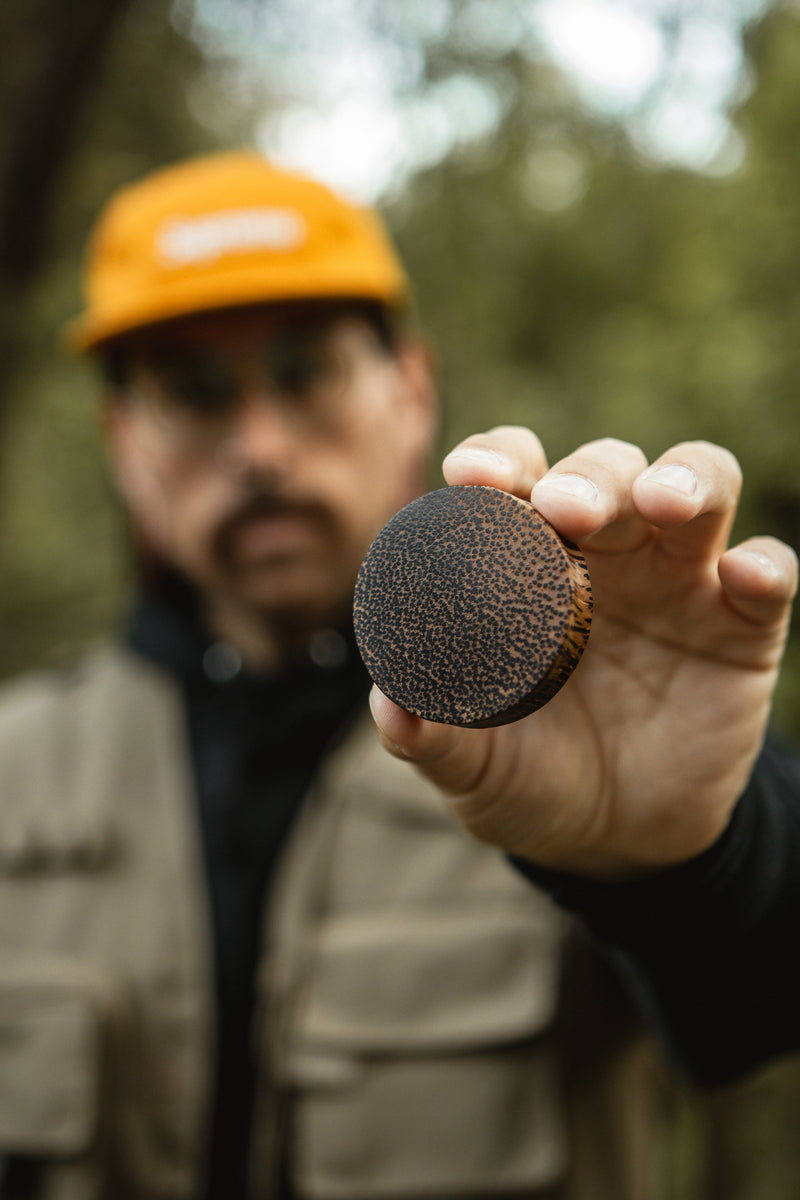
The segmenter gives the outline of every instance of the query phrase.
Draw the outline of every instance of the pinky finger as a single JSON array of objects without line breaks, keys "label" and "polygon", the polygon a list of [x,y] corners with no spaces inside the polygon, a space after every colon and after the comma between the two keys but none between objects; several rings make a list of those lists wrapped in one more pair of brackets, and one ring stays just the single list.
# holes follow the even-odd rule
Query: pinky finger
[{"label": "pinky finger", "polygon": [[772,537],[754,537],[727,551],[719,561],[719,577],[730,603],[741,615],[757,624],[767,625],[788,620],[790,608],[798,587],[798,558],[790,546]]}]

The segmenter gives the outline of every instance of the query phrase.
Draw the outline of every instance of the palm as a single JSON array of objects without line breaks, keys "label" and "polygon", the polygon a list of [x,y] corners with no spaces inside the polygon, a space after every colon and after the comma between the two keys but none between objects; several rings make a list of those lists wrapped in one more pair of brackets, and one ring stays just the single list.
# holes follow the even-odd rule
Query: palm
[{"label": "palm", "polygon": [[[484,777],[482,795],[489,804],[491,795],[508,796],[510,787],[522,794],[535,776],[539,803],[546,795],[550,804],[541,808],[542,828],[531,823],[529,853],[547,853],[542,841],[564,836],[563,813],[568,810],[576,824],[602,825],[605,833],[615,837],[619,857],[637,859],[653,825],[660,823],[676,798],[689,807],[699,789],[717,788],[721,799],[744,785],[764,731],[782,640],[781,632],[753,625],[729,607],[716,576],[699,578],[693,563],[678,572],[672,562],[666,568],[655,542],[630,554],[588,556],[596,600],[596,615],[588,648],[576,675],[553,702],[522,724],[498,729],[490,762],[504,764],[516,739],[517,778],[497,789],[490,773]],[[659,840],[658,853],[679,856],[695,837],[701,842],[708,812],[701,810],[697,828],[683,824],[674,846]]]}]

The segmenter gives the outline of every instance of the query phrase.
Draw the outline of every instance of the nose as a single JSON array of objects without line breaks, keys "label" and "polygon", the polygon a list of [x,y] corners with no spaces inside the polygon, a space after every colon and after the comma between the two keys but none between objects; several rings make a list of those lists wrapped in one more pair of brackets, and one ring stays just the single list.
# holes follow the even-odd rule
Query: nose
[{"label": "nose", "polygon": [[220,448],[220,458],[227,469],[237,473],[266,471],[270,474],[283,476],[292,469],[302,445],[297,424],[293,418],[290,406],[284,398],[264,386],[250,389],[243,395],[231,416],[230,426]]}]

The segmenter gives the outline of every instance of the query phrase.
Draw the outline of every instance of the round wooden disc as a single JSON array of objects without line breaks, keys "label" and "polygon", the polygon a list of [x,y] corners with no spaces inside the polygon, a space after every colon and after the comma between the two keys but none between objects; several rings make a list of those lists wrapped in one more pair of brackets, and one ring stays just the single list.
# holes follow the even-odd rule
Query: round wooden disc
[{"label": "round wooden disc", "polygon": [[480,486],[452,486],[426,494],[396,514],[374,540],[362,564],[355,589],[354,614],[357,641],[369,673],[380,689],[401,707],[430,721],[482,728],[511,722],[541,707],[563,686],[577,665],[588,638],[592,607],[590,582],[586,564],[578,548],[562,540],[530,504],[497,489]]}]

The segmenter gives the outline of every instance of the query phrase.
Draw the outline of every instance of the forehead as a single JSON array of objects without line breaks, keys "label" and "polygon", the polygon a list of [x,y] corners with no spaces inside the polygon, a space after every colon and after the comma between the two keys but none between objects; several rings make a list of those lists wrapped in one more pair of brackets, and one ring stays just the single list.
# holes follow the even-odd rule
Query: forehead
[{"label": "forehead", "polygon": [[236,349],[262,339],[278,340],[285,335],[331,329],[343,322],[360,321],[373,325],[379,321],[379,311],[375,306],[347,301],[323,301],[251,306],[196,314],[168,321],[129,335],[120,346],[120,350],[135,355],[163,348],[181,348],[208,347]]}]

